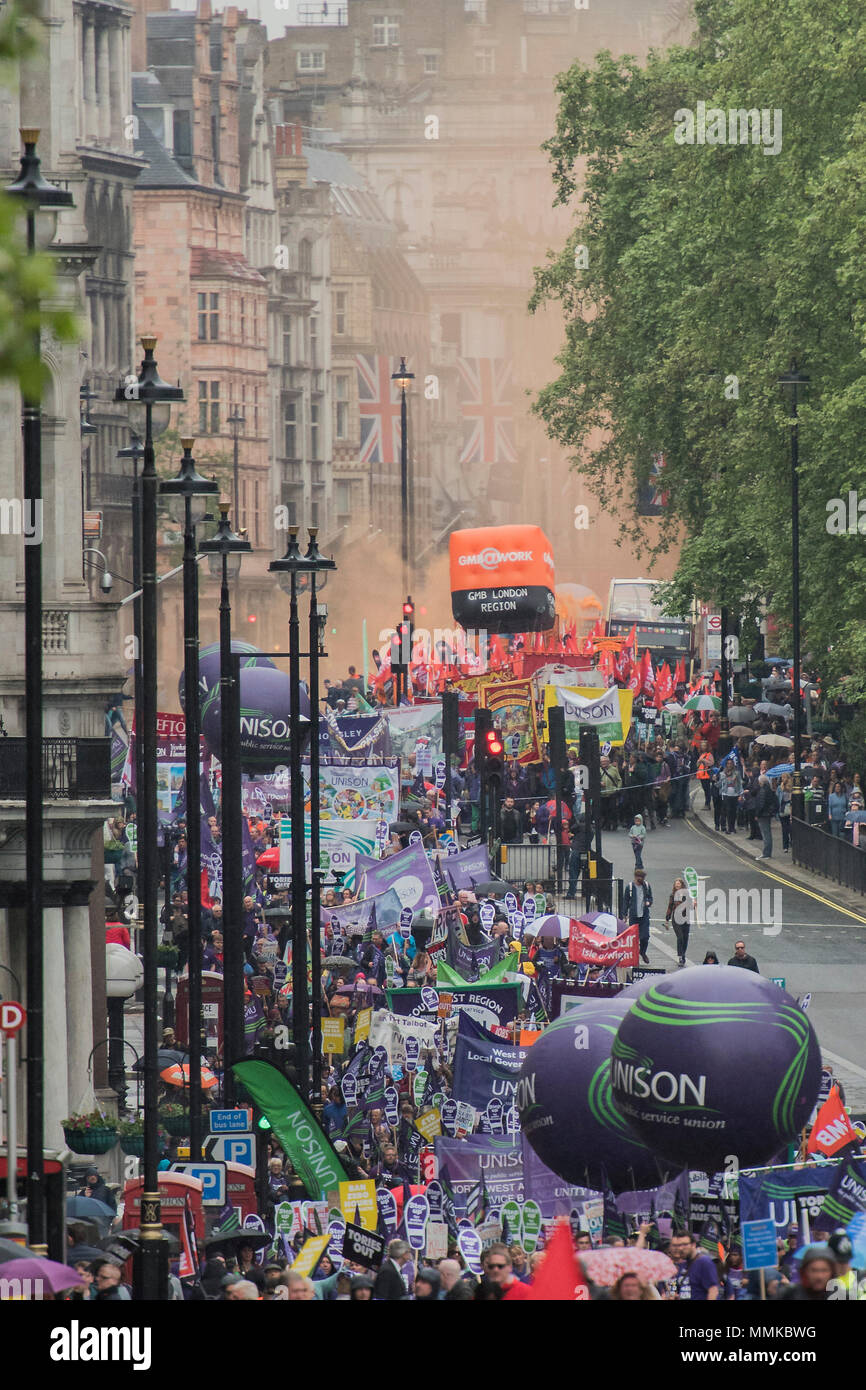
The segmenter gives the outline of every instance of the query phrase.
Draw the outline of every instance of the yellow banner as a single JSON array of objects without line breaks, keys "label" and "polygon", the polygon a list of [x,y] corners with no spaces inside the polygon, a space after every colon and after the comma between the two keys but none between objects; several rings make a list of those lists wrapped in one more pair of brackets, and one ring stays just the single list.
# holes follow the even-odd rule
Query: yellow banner
[{"label": "yellow banner", "polygon": [[291,1266],[292,1271],[305,1276],[310,1276],[328,1245],[331,1238],[329,1232],[323,1235],[308,1237]]},{"label": "yellow banner", "polygon": [[440,1114],[438,1109],[432,1107],[419,1113],[415,1120],[415,1126],[428,1141],[432,1141],[437,1136],[442,1134]]},{"label": "yellow banner", "polygon": [[358,1011],[355,1023],[354,1038],[355,1043],[368,1040],[372,1016],[372,1006]]},{"label": "yellow banner", "polygon": [[548,684],[544,688],[543,738],[547,739],[547,712],[551,706],[560,706],[564,709],[566,743],[577,745],[581,728],[591,728],[597,731],[600,744],[608,742],[613,746],[622,746],[628,734],[632,716],[633,694],[631,690],[612,687],[603,690],[589,687],[556,687]]},{"label": "yellow banner", "polygon": [[340,1206],[344,1219],[348,1222],[360,1225],[368,1230],[375,1231],[378,1223],[378,1213],[375,1181],[371,1179],[339,1183]]},{"label": "yellow banner", "polygon": [[321,1022],[322,1040],[322,1051],[326,1054],[342,1054],[344,1050],[345,1019],[341,1017],[323,1018]]}]

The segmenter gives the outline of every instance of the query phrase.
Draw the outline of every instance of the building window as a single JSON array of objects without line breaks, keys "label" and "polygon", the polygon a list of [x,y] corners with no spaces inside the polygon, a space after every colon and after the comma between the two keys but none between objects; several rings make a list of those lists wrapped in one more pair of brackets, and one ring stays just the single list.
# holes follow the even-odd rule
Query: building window
[{"label": "building window", "polygon": [[256,479],[253,486],[254,488],[254,495],[253,522],[251,540],[253,545],[257,545],[259,541],[260,509],[260,482]]},{"label": "building window", "polygon": [[310,241],[306,239],[302,239],[299,244],[298,257],[298,265],[299,271],[306,274],[310,274],[312,270],[312,250]]},{"label": "building window", "polygon": [[288,525],[298,525],[298,515],[297,498],[292,494],[284,490],[282,497],[283,503],[286,507],[287,511]]},{"label": "building window", "polygon": [[199,381],[198,388],[199,423],[198,430],[199,434],[220,434],[220,381]]},{"label": "building window", "polygon": [[243,343],[246,339],[246,303],[244,297],[240,296],[240,342]]},{"label": "building window", "polygon": [[182,110],[174,110],[172,117],[173,125],[173,152],[175,157],[179,159],[186,159],[191,158],[192,152],[191,127],[190,113]]},{"label": "building window", "polygon": [[348,291],[335,291],[333,299],[334,319],[334,335],[345,335],[347,328]]},{"label": "building window", "polygon": [[254,422],[253,420],[254,428],[253,432],[256,437],[259,433],[259,393],[258,386],[254,386],[254,404],[253,408]]},{"label": "building window", "polygon": [[349,481],[344,479],[337,479],[335,483],[335,510],[338,518],[342,523],[351,516],[351,485]]},{"label": "building window", "polygon": [[293,336],[293,319],[291,315],[283,315],[282,320],[282,359],[283,365],[289,366],[292,362]]},{"label": "building window", "polygon": [[334,389],[335,421],[335,438],[340,441],[344,441],[348,438],[349,424],[349,378],[345,375],[335,375],[333,379]]},{"label": "building window", "polygon": [[326,54],[324,49],[302,49],[297,52],[297,72],[324,72],[326,64]]},{"label": "building window", "polygon": [[317,402],[312,402],[310,408],[310,439],[311,451],[310,456],[312,460],[320,460],[320,438],[319,405]]},{"label": "building window", "polygon": [[198,336],[200,341],[208,340],[217,341],[219,337],[219,293],[208,294],[199,292],[197,296]]},{"label": "building window", "polygon": [[438,75],[439,71],[439,55],[432,53],[425,53],[423,56],[423,72],[425,76],[431,76]]},{"label": "building window", "polygon": [[372,40],[373,46],[382,47],[395,46],[399,44],[400,36],[400,26],[399,17],[395,15],[381,15],[372,17]]},{"label": "building window", "polygon": [[284,431],[284,456],[289,459],[298,458],[297,443],[297,402],[293,399],[285,399],[283,409]]},{"label": "building window", "polygon": [[495,51],[492,47],[475,48],[475,58],[474,71],[477,76],[492,76],[495,72]]},{"label": "building window", "polygon": [[315,368],[319,367],[318,354],[319,332],[318,334],[319,322],[317,315],[311,315],[309,320],[310,326],[310,363],[311,367]]},{"label": "building window", "polygon": [[316,528],[320,526],[319,515],[320,510],[318,501],[311,501],[311,525]]}]

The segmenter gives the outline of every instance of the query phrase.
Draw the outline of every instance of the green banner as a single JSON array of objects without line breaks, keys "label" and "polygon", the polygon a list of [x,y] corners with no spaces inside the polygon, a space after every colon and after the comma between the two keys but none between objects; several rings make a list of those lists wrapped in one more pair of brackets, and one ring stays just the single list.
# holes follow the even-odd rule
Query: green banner
[{"label": "green banner", "polygon": [[[500,961],[473,983],[479,985],[490,985],[511,982],[506,979],[509,972],[514,973],[515,967],[514,952],[509,952],[504,959]],[[470,982],[444,960],[437,960],[436,987],[439,989],[452,987],[459,988],[465,988],[470,986]]]},{"label": "green banner", "polygon": [[295,1088],[275,1066],[265,1061],[249,1059],[232,1065],[232,1072],[245,1087],[259,1111],[266,1117],[285,1152],[304,1184],[311,1199],[318,1200],[322,1194],[334,1189],[342,1182],[350,1180],[333,1148]]},{"label": "green banner", "polygon": [[436,985],[438,989],[447,986],[463,987],[468,983],[463,976],[443,959],[437,959],[436,974]]}]

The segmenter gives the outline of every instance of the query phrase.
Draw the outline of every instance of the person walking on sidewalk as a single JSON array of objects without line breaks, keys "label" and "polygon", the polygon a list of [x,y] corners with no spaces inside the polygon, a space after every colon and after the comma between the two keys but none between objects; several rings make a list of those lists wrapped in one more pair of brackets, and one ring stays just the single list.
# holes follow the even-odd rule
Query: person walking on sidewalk
[{"label": "person walking on sidewalk", "polygon": [[755,804],[755,816],[763,841],[763,849],[759,859],[764,860],[772,858],[772,843],[771,820],[779,811],[779,801],[766,774],[759,776],[757,794]]},{"label": "person walking on sidewalk", "polygon": [[642,852],[647,833],[643,821],[642,815],[636,814],[632,825],[629,830],[629,835],[634,854],[636,868],[643,869]]},{"label": "person walking on sidewalk", "polygon": [[742,794],[743,786],[737,763],[732,758],[725,767],[721,789],[724,812],[724,816],[721,827],[722,833],[735,834],[736,822],[739,799]]},{"label": "person walking on sidewalk", "polygon": [[672,922],[675,933],[678,951],[678,963],[681,968],[687,964],[686,957],[693,911],[691,896],[683,878],[679,877],[673,883],[665,919],[666,930],[670,928]]},{"label": "person walking on sidewalk", "polygon": [[630,926],[639,926],[639,947],[641,960],[645,963],[650,964],[647,952],[650,933],[650,910],[653,900],[652,889],[646,878],[645,870],[636,867],[633,882],[626,891],[624,906],[624,912]]},{"label": "person walking on sidewalk", "polygon": [[791,810],[792,778],[790,774],[784,774],[781,778],[778,794],[779,802],[779,816],[782,835],[782,846],[783,852],[789,851],[791,840]]}]

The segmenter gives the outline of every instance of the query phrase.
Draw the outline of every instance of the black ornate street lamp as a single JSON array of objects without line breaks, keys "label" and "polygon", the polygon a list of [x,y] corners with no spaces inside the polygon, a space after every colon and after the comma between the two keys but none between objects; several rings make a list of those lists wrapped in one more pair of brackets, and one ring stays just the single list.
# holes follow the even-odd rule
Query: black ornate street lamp
[{"label": "black ornate street lamp", "polygon": [[[141,719],[142,703],[142,680],[141,657],[142,629],[141,584],[141,499],[139,469],[144,451],[139,437],[132,431],[130,445],[117,451],[117,459],[131,459],[133,468],[133,484],[131,496],[132,516],[132,554],[134,662],[134,706],[137,720]],[[142,768],[141,755],[143,743],[138,726],[134,750],[136,797],[136,808],[142,789]]]},{"label": "black ornate street lamp", "polygon": [[138,376],[130,375],[115,393],[115,401],[126,403],[133,430],[144,442],[141,484],[141,705],[136,719],[137,738],[141,740],[141,783],[137,800],[139,889],[143,921],[144,1007],[144,1177],[141,1204],[140,1246],[135,1263],[136,1296],[146,1300],[165,1300],[168,1293],[167,1243],[163,1237],[158,1179],[158,1064],[159,1024],[157,1010],[158,889],[159,865],[156,767],[157,733],[157,513],[158,477],[155,464],[154,437],[164,432],[169,423],[172,403],[184,401],[182,388],[169,386],[159,375],[154,355],[155,336],[141,337],[144,356]]},{"label": "black ornate street lamp", "polygon": [[[25,636],[26,835],[27,1031],[26,1111],[27,1115],[27,1213],[30,1246],[47,1254],[44,1179],[44,1039],[43,842],[42,539],[41,513],[42,509],[41,418],[41,386],[22,388],[22,412],[24,507],[33,533],[24,548]],[[36,150],[38,129],[20,129],[24,149],[18,177],[5,191],[25,204],[27,255],[35,255],[38,244],[47,245],[53,240],[58,210],[73,207],[72,194],[44,180]],[[42,355],[39,325],[32,336],[36,357]]]},{"label": "black ornate street lamp", "polygon": [[239,464],[239,438],[241,430],[246,422],[245,415],[235,406],[232,412],[228,417],[227,422],[231,428],[233,444],[233,506],[235,523],[240,524]]},{"label": "black ornate street lamp", "polygon": [[180,441],[184,451],[177,477],[160,482],[159,494],[168,500],[173,518],[183,526],[184,541],[183,564],[184,675],[185,691],[185,760],[189,953],[188,976],[188,1012],[190,1151],[192,1160],[198,1162],[202,1158],[201,1071],[202,1033],[202,995],[200,743],[198,572],[195,527],[206,518],[208,500],[218,496],[218,483],[198,473],[192,453],[193,439],[185,438]]},{"label": "black ornate street lamp", "polygon": [[252,551],[251,543],[233,531],[228,519],[228,504],[220,503],[220,523],[215,536],[201,543],[200,552],[207,554],[211,575],[220,580],[221,777],[224,950],[223,1064],[224,1103],[230,1107],[236,1102],[236,1084],[230,1064],[244,1057],[244,984],[241,766],[239,732],[240,708],[239,659],[232,660],[231,639],[231,613],[229,585],[240,573],[243,555]]},{"label": "black ornate street lamp", "polygon": [[794,750],[793,763],[794,767],[791,802],[791,816],[802,821],[805,817],[805,803],[803,793],[801,770],[801,738],[802,718],[800,688],[801,676],[799,517],[798,390],[809,383],[810,378],[799,370],[796,360],[792,360],[791,368],[778,379],[780,385],[790,390],[790,448],[792,539],[792,610],[793,664]]},{"label": "black ornate street lamp", "polygon": [[407,420],[407,390],[414,379],[414,374],[406,369],[406,357],[401,357],[399,370],[391,374],[391,379],[401,391],[401,537],[402,583],[403,593],[408,592],[410,582],[409,565],[409,486]]}]

